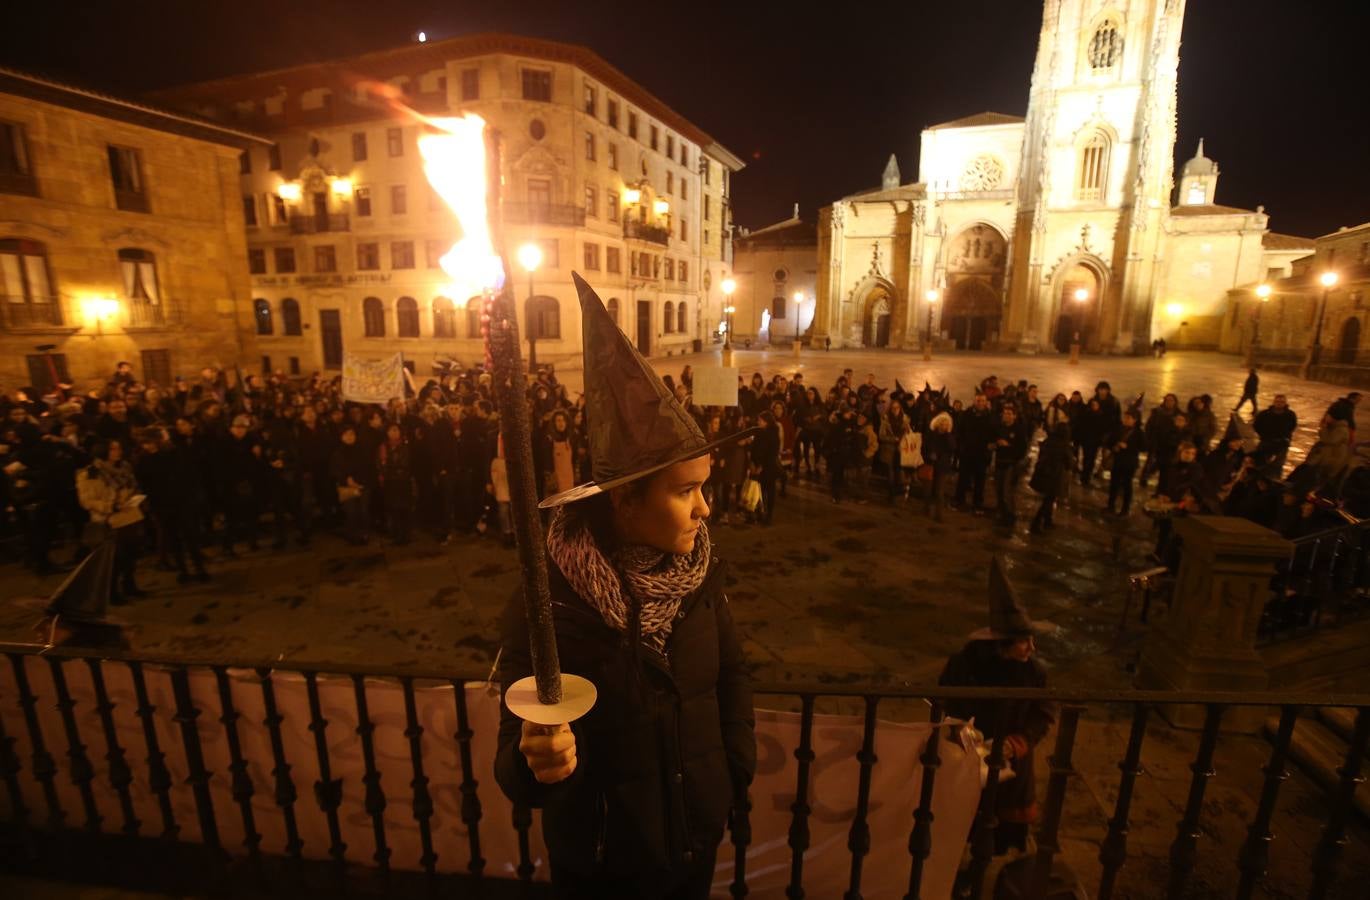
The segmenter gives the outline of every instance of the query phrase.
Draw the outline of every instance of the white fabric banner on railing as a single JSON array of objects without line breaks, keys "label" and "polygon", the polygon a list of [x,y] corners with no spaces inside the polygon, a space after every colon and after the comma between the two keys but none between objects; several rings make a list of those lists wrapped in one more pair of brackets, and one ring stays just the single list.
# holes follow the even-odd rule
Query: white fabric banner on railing
[{"label": "white fabric banner on railing", "polygon": [[[835,897],[846,890],[851,862],[847,841],[857,801],[862,722],[859,716],[814,716],[810,778],[810,846],[805,855],[803,882],[809,897]],[[868,817],[872,846],[863,866],[862,895],[872,900],[903,897],[909,873],[908,841],[923,773],[918,759],[932,727],[881,722],[877,728]],[[795,789],[799,714],[758,710],[758,774],[752,789],[752,839],[746,869],[752,897],[780,897],[789,877],[791,853],[787,840]],[[415,695],[424,773],[434,805],[430,826],[439,872],[465,872],[469,861],[468,832],[460,817],[462,774],[452,685],[416,681]],[[386,802],[383,815],[392,868],[421,870],[422,843],[413,811],[412,760],[402,687],[394,678],[367,678],[366,696],[377,770]],[[318,688],[332,778],[341,780],[340,826],[348,862],[371,866],[376,849],[372,820],[364,806],[364,764],[354,686],[350,677],[318,676]],[[293,811],[305,859],[329,859],[329,825],[313,794],[320,769],[304,677],[279,671],[272,677],[286,765],[295,793]],[[283,809],[276,803],[275,761],[260,680],[252,670],[230,670],[230,686],[242,755],[254,788],[251,807],[262,853],[284,855],[288,840]],[[467,687],[473,771],[481,806],[480,839],[486,875],[512,879],[519,859],[511,806],[492,778],[500,698],[478,685]],[[979,796],[979,758],[943,740],[934,800],[932,855],[925,869],[922,897],[947,898]],[[215,674],[197,667],[188,674],[221,846],[234,855],[246,855],[243,815],[231,792],[230,754]],[[130,667],[116,662],[102,666],[118,742],[135,777],[129,793],[143,836],[156,836],[164,827],[158,799],[148,788],[148,751]],[[170,799],[180,841],[200,842],[202,838],[169,669],[143,667],[155,734],[171,778]],[[78,732],[96,776],[91,784],[103,831],[118,832],[125,827],[118,796],[108,780],[107,746],[88,665],[71,660],[63,664]],[[48,660],[22,656],[44,744],[59,768],[53,782],[68,828],[84,828],[86,811],[70,775],[70,749]],[[0,718],[22,768],[18,779],[31,822],[42,827],[51,821],[43,790],[32,776],[32,744],[13,669],[0,665]],[[733,874],[732,848],[726,835],[719,856],[714,896],[725,897]],[[546,855],[536,814],[529,838],[538,880],[547,878]],[[9,793],[0,789],[0,813],[12,818]]]}]

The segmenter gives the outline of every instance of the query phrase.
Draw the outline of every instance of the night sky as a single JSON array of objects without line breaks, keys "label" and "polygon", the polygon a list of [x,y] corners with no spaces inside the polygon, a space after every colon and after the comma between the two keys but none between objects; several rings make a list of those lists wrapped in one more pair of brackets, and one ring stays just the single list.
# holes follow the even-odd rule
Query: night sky
[{"label": "night sky", "polygon": [[[12,3],[0,41],[0,62],[124,94],[180,83],[343,56],[405,43],[421,28],[433,39],[484,31],[506,31],[587,45],[749,162],[733,184],[737,221],[753,228],[787,217],[794,201],[811,222],[818,206],[877,183],[889,152],[896,152],[906,181],[916,178],[919,131],[928,125],[988,109],[1024,115],[1042,7],[1037,1],[831,3],[819,17],[796,14],[806,5],[752,0],[615,3],[527,0],[369,0],[209,0],[205,3],[128,1],[120,3]],[[1189,0],[1180,65],[1178,159],[1189,159],[1200,136],[1221,167],[1218,203],[1250,208],[1264,203],[1276,231],[1313,236],[1370,220],[1370,97],[1363,54],[1370,17],[1370,0]]]}]

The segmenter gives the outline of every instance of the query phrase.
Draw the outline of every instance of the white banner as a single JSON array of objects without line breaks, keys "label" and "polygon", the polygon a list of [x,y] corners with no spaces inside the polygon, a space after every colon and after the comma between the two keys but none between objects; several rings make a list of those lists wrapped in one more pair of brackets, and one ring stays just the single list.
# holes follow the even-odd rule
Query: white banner
[{"label": "white banner", "polygon": [[692,398],[695,405],[701,407],[713,406],[726,407],[734,407],[738,405],[738,377],[739,371],[737,367],[722,367],[702,366],[693,372]]},{"label": "white banner", "polygon": [[345,400],[362,403],[385,404],[394,398],[404,398],[405,381],[402,353],[396,353],[392,356],[381,360],[367,359],[345,352],[342,368],[342,395]]}]

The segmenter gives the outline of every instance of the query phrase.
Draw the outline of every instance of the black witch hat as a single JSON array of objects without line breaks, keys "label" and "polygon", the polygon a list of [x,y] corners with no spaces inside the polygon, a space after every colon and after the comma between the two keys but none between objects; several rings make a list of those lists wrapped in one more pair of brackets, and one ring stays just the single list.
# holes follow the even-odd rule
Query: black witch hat
[{"label": "black witch hat", "polygon": [[587,498],[659,471],[677,463],[700,457],[716,448],[756,434],[760,429],[746,429],[710,443],[692,416],[686,411],[612,320],[597,294],[577,273],[572,272],[582,310],[583,351],[588,445],[592,464],[592,481],[543,499],[540,508],[552,508]]},{"label": "black witch hat", "polygon": [[1000,556],[996,555],[992,558],[989,581],[989,625],[969,634],[970,640],[994,640],[1026,637],[1056,632],[1059,627],[1047,621],[1033,621],[1022,604],[1004,569],[1004,565]]}]

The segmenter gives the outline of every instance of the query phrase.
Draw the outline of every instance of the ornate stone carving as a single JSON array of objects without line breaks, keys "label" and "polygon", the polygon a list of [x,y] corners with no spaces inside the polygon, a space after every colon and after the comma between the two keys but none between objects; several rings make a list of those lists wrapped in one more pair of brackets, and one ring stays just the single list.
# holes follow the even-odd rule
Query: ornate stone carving
[{"label": "ornate stone carving", "polygon": [[872,258],[868,274],[872,276],[880,277],[884,277],[881,256],[881,250],[879,242],[877,241],[872,243]]},{"label": "ornate stone carving", "polygon": [[997,188],[1003,183],[1004,171],[1002,163],[991,154],[981,154],[973,159],[962,173],[960,180],[960,189],[965,192],[991,191]]}]

